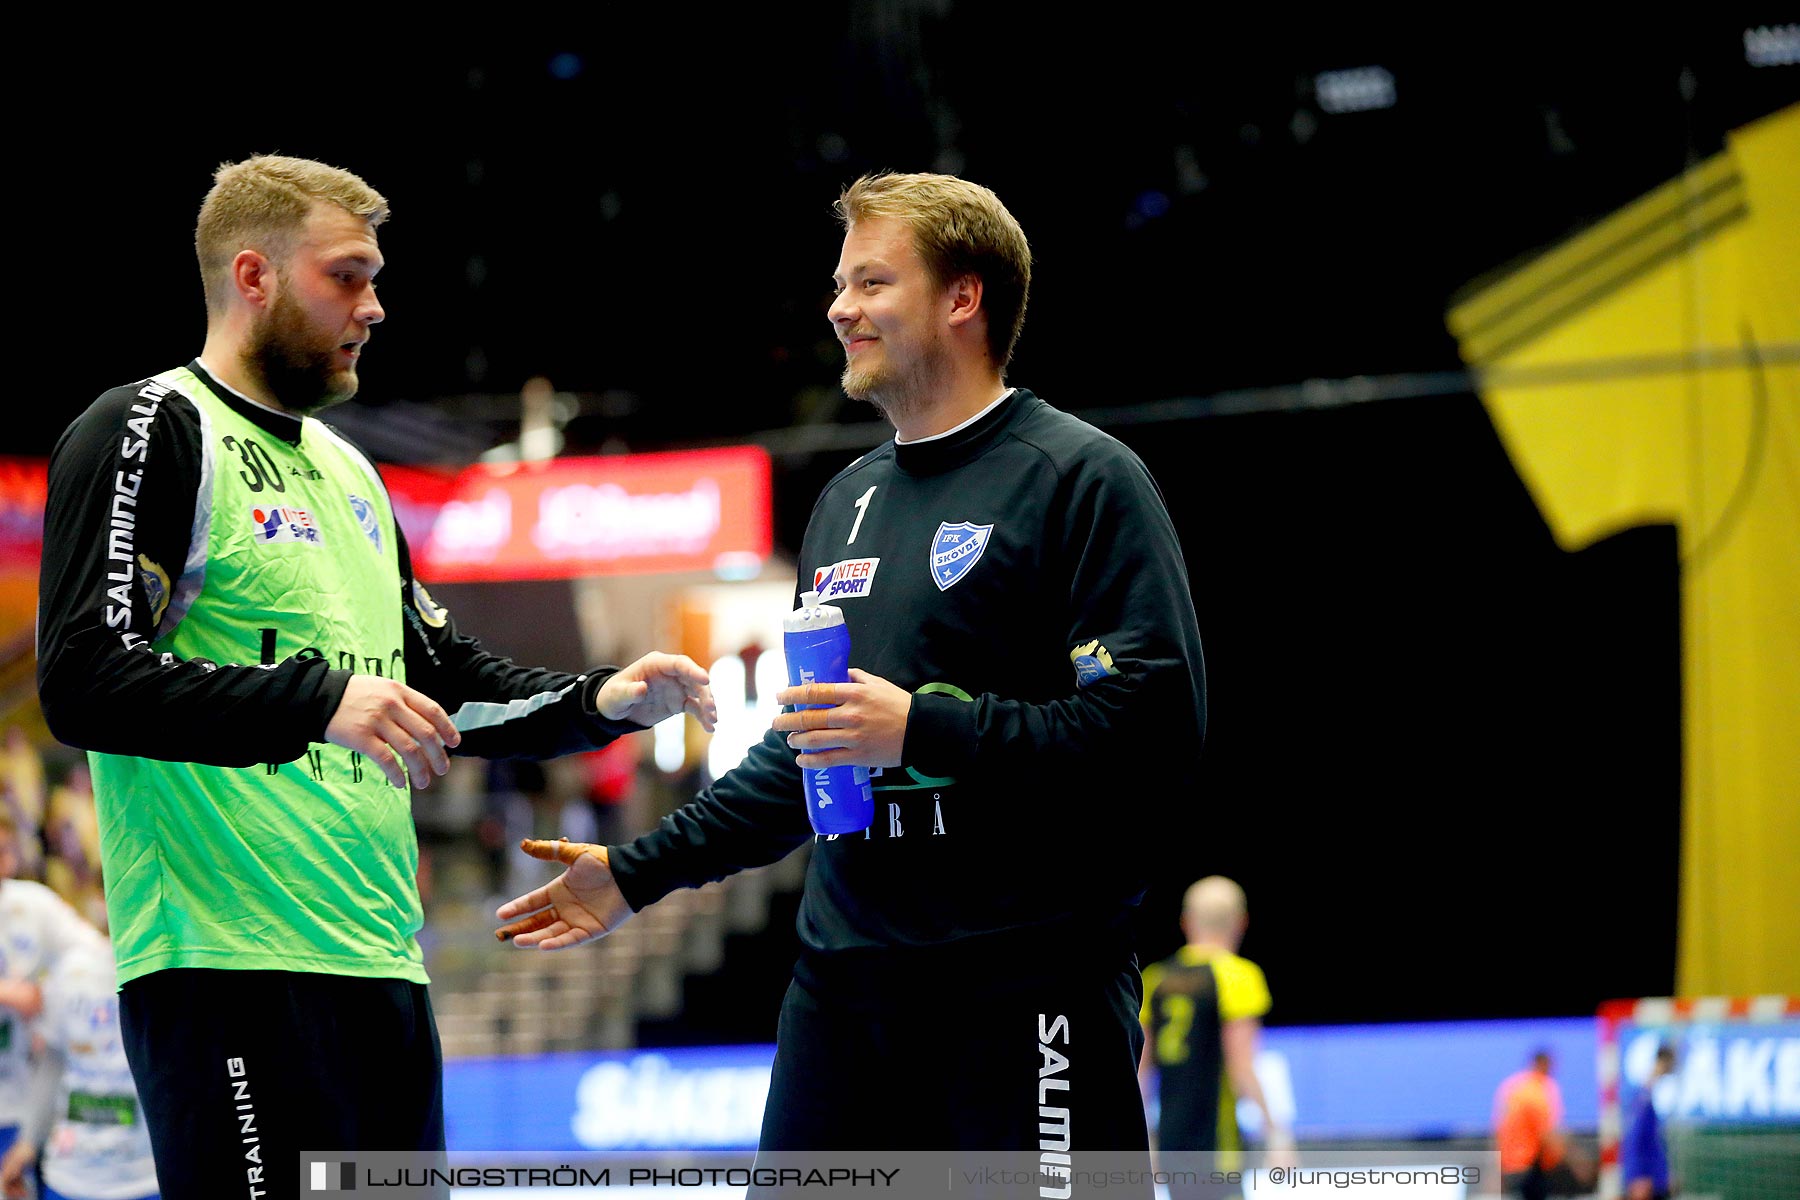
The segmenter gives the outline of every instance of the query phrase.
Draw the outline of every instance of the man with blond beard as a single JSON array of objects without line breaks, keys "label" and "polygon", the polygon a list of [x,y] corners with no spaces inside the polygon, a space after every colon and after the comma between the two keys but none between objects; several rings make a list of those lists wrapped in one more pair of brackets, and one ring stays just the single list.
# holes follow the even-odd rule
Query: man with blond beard
[{"label": "man with blond beard", "polygon": [[39,692],[53,733],[90,753],[120,990],[122,1034],[147,1115],[164,1197],[295,1196],[300,1150],[443,1149],[441,1056],[416,934],[422,923],[407,783],[422,789],[447,770],[447,754],[542,757],[590,749],[685,709],[710,726],[715,712],[703,670],[686,658],[660,654],[578,675],[517,666],[464,635],[419,582],[374,463],[313,414],[356,393],[358,360],[385,313],[374,289],[387,202],[356,175],[309,160],[267,156],[221,167],[201,209],[195,238],[208,310],[205,349],[187,365],[105,393],[64,433],[51,460],[39,626]]},{"label": "man with blond beard", "polygon": [[[1064,1167],[1092,1150],[1143,1152],[1148,1140],[1135,1074],[1142,1038],[1130,916],[1146,888],[1145,845],[1183,797],[1204,729],[1203,671],[1195,615],[1177,537],[1155,483],[1130,449],[1003,379],[1024,317],[1032,255],[1018,223],[989,189],[942,175],[878,175],[857,180],[838,200],[846,230],[829,317],[846,354],[844,391],[878,407],[897,435],[838,473],[817,500],[801,549],[799,586],[841,606],[851,637],[851,682],[782,689],[779,704],[825,706],[783,714],[746,760],[643,838],[615,847],[532,841],[527,851],[569,865],[559,879],[499,910],[516,945],[557,949],[601,936],[665,893],[780,858],[811,837],[796,752],[813,768],[860,764],[873,771],[877,818],[868,832],[816,838],[797,926],[803,950],[779,1018],[776,1061],[760,1139],[763,1150],[946,1149],[1030,1151]],[[1154,780],[1131,778],[1148,754],[1156,761]]]}]

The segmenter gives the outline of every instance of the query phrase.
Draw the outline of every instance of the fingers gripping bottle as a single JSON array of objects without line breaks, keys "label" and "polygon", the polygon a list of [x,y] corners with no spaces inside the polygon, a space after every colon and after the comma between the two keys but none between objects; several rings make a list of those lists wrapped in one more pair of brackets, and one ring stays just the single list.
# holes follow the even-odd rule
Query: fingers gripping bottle
[{"label": "fingers gripping bottle", "polygon": [[[820,604],[817,591],[808,591],[802,594],[802,607],[788,615],[784,623],[784,649],[790,686],[814,683],[848,682],[850,640],[841,608]],[[841,766],[824,769],[802,769],[805,800],[812,827],[820,834],[860,833],[871,825],[874,810],[869,772],[865,766]]]}]

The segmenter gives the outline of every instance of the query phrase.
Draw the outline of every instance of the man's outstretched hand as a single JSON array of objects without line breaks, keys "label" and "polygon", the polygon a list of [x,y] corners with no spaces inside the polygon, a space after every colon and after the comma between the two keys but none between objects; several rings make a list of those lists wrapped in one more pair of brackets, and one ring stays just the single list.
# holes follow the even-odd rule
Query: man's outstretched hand
[{"label": "man's outstretched hand", "polygon": [[706,731],[713,732],[717,718],[717,707],[710,689],[708,673],[689,657],[652,651],[615,673],[601,687],[596,698],[596,707],[607,720],[627,720],[648,726],[685,711],[694,715]]},{"label": "man's outstretched hand", "polygon": [[605,846],[564,840],[555,841],[524,839],[520,848],[536,859],[563,862],[569,869],[548,884],[502,906],[496,913],[499,920],[511,922],[495,932],[500,941],[510,939],[518,946],[557,950],[610,934],[634,914],[612,876]]}]

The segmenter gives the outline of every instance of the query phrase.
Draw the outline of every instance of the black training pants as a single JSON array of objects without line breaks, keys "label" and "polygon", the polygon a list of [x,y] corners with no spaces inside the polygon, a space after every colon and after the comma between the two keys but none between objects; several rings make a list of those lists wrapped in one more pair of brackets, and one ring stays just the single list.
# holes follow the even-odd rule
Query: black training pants
[{"label": "black training pants", "polygon": [[819,996],[798,980],[790,985],[780,1014],[777,1051],[760,1140],[762,1151],[801,1150],[1146,1151],[1149,1143],[1136,1071],[1144,1037],[1139,1020],[1141,984],[1134,966],[1113,974],[1030,981],[1000,978],[984,988],[978,980],[902,996]]},{"label": "black training pants", "polygon": [[303,1151],[444,1150],[442,1059],[426,986],[402,980],[259,970],[167,969],[133,979],[121,987],[120,1019],[129,1060],[148,1123],[163,1200],[225,1200],[236,1197],[283,1200],[300,1196],[299,1155]]}]

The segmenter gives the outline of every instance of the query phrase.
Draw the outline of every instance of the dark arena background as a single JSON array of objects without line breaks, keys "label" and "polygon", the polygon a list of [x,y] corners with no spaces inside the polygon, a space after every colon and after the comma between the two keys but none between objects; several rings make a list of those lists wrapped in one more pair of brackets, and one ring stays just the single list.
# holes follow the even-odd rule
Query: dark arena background
[{"label": "dark arena background", "polygon": [[[379,291],[387,313],[363,357],[361,394],[326,417],[383,462],[443,485],[479,459],[605,458],[755,445],[768,454],[769,545],[725,570],[420,573],[467,630],[524,662],[624,661],[653,646],[735,661],[738,701],[788,607],[802,530],[821,485],[892,431],[837,387],[843,357],[824,316],[841,236],[830,210],[841,187],[871,169],[949,171],[994,188],[1032,239],[1030,310],[1008,379],[1121,438],[1159,481],[1183,546],[1204,645],[1210,713],[1206,746],[1139,745],[1047,871],[1141,855],[1157,880],[1138,911],[1141,963],[1175,953],[1182,891],[1205,874],[1232,876],[1249,896],[1244,955],[1264,968],[1273,997],[1264,1043],[1283,1054],[1300,1142],[1483,1143],[1495,1088],[1540,1045],[1556,1046],[1582,1191],[1605,1190],[1607,1080],[1595,1078],[1596,1010],[1615,998],[1800,995],[1800,930],[1781,886],[1729,890],[1738,868],[1692,857],[1702,833],[1750,856],[1800,854],[1800,559],[1778,530],[1800,528],[1800,260],[1732,259],[1776,285],[1720,340],[1708,247],[1747,228],[1796,246],[1800,25],[1772,7],[1588,23],[1545,15],[1467,27],[1236,17],[1204,5],[1098,10],[912,0],[649,17],[607,8],[586,26],[427,49],[410,37],[279,38],[258,47],[96,52],[31,68],[25,107],[73,116],[55,132],[23,130],[42,189],[16,193],[11,235],[35,267],[14,325],[25,337],[4,443],[7,643],[0,716],[43,761],[43,789],[67,788],[80,757],[47,737],[31,688],[32,482],[65,426],[104,390],[189,360],[204,335],[192,223],[214,167],[262,151],[318,158],[358,172],[392,201]],[[623,841],[680,802],[716,765],[694,729],[609,764],[469,767],[413,801],[426,861],[426,951],[445,1044],[453,1153],[523,1156],[648,1147],[744,1151],[742,1135],[594,1112],[597,1093],[642,1110],[685,1070],[756,1083],[795,952],[796,862],[647,911],[631,936],[543,960],[491,943],[493,904],[544,876],[505,843],[578,826]],[[1670,450],[1681,478],[1721,480],[1695,508],[1645,499],[1588,522],[1542,504],[1558,468],[1515,448],[1518,405],[1664,403],[1689,432],[1742,404],[1741,429]],[[1735,716],[1695,635],[1720,613],[1683,596],[1696,562],[1740,534],[1760,537],[1757,655],[1721,662],[1756,707]],[[1642,205],[1729,159],[1748,197],[1719,234],[1696,214],[1655,252],[1622,250]],[[1742,1121],[1770,1138],[1730,1160],[1704,1195],[1796,1195],[1746,1166],[1794,1149],[1800,1089],[1772,1065],[1770,1108]],[[1656,341],[1578,332],[1587,317],[1663,276],[1703,315]],[[1453,315],[1536,271],[1568,295],[1502,345]],[[546,1141],[510,1142],[483,1104],[523,1095],[522,1060],[544,1088]],[[1406,1108],[1408,1042],[1473,1065]],[[1199,754],[1199,785],[1172,789],[1172,761]],[[1770,1062],[1800,1053],[1800,1027],[1788,1016]],[[1355,1076],[1300,1078],[1314,1060]]]}]

